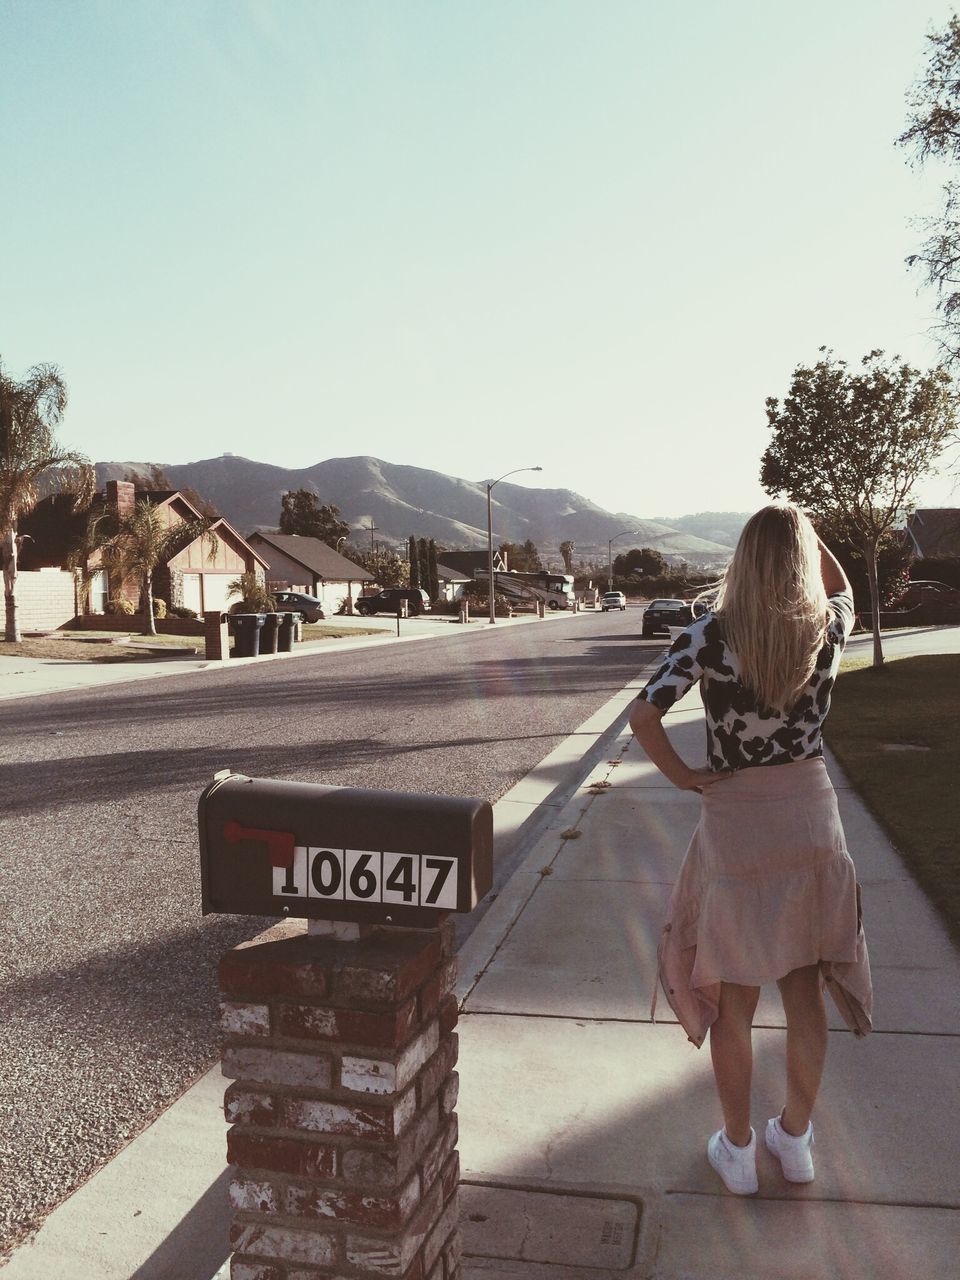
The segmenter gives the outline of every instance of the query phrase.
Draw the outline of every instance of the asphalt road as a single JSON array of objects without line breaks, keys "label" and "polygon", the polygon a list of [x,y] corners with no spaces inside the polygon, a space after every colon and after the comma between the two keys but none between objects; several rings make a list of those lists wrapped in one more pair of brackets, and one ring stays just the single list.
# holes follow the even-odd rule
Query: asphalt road
[{"label": "asphalt road", "polygon": [[217,1054],[215,962],[223,951],[269,922],[200,915],[195,802],[215,771],[226,767],[256,776],[482,797],[494,802],[655,656],[657,644],[639,645],[639,611],[631,609],[402,644],[19,700],[0,708],[2,891],[5,943],[0,961],[0,1009],[5,1065],[0,1082],[0,1248],[22,1234],[209,1066]]}]

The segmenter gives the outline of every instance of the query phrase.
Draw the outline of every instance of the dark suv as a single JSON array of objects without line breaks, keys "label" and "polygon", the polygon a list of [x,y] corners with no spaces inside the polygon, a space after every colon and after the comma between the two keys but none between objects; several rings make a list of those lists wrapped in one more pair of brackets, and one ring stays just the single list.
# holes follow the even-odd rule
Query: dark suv
[{"label": "dark suv", "polygon": [[431,610],[430,598],[423,589],[400,588],[382,589],[377,595],[359,597],[356,602],[357,611],[364,615],[386,612],[396,613],[400,610],[402,601],[406,601],[409,616],[414,616]]}]

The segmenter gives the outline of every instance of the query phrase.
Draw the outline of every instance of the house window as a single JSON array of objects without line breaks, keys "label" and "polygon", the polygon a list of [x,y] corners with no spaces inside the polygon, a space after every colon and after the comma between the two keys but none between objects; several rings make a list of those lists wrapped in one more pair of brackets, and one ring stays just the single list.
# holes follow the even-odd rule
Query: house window
[{"label": "house window", "polygon": [[103,614],[109,597],[109,587],[107,573],[103,570],[96,570],[92,576],[89,590],[90,612],[97,614]]}]

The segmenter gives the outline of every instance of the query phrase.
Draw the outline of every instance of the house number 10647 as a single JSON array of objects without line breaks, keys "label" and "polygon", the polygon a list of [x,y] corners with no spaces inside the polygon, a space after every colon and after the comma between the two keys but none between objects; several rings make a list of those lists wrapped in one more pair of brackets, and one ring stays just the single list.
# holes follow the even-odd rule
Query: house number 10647
[{"label": "house number 10647", "polygon": [[289,900],[297,897],[404,905],[453,910],[457,907],[458,868],[457,859],[439,856],[375,851],[296,846],[292,864],[286,868],[273,868],[273,897]]}]

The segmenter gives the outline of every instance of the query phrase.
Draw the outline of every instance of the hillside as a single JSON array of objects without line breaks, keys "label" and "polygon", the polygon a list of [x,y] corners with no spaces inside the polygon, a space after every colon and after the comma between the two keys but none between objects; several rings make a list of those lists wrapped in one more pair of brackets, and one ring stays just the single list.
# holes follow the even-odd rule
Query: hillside
[{"label": "hillside", "polygon": [[[422,468],[393,464],[371,457],[334,458],[303,469],[288,469],[228,454],[187,464],[160,464],[176,488],[192,488],[213,504],[242,533],[278,524],[282,492],[303,487],[316,493],[322,503],[334,503],[358,536],[373,524],[378,540],[399,544],[410,535],[432,537],[448,549],[486,546],[487,505],[485,485]],[[668,521],[643,519],[630,513],[608,511],[571,490],[526,488],[502,480],[494,489],[493,520],[496,540],[518,542],[531,539],[554,559],[562,541],[575,543],[575,560],[606,558],[608,541],[629,527],[638,530],[633,545],[653,546],[666,556],[706,564],[721,562],[729,556],[732,543],[701,537]],[[146,474],[151,463],[103,462],[96,465],[99,484],[132,471]],[[717,528],[730,518],[729,513],[717,513]],[[631,545],[631,539],[618,537],[617,548]]]}]

